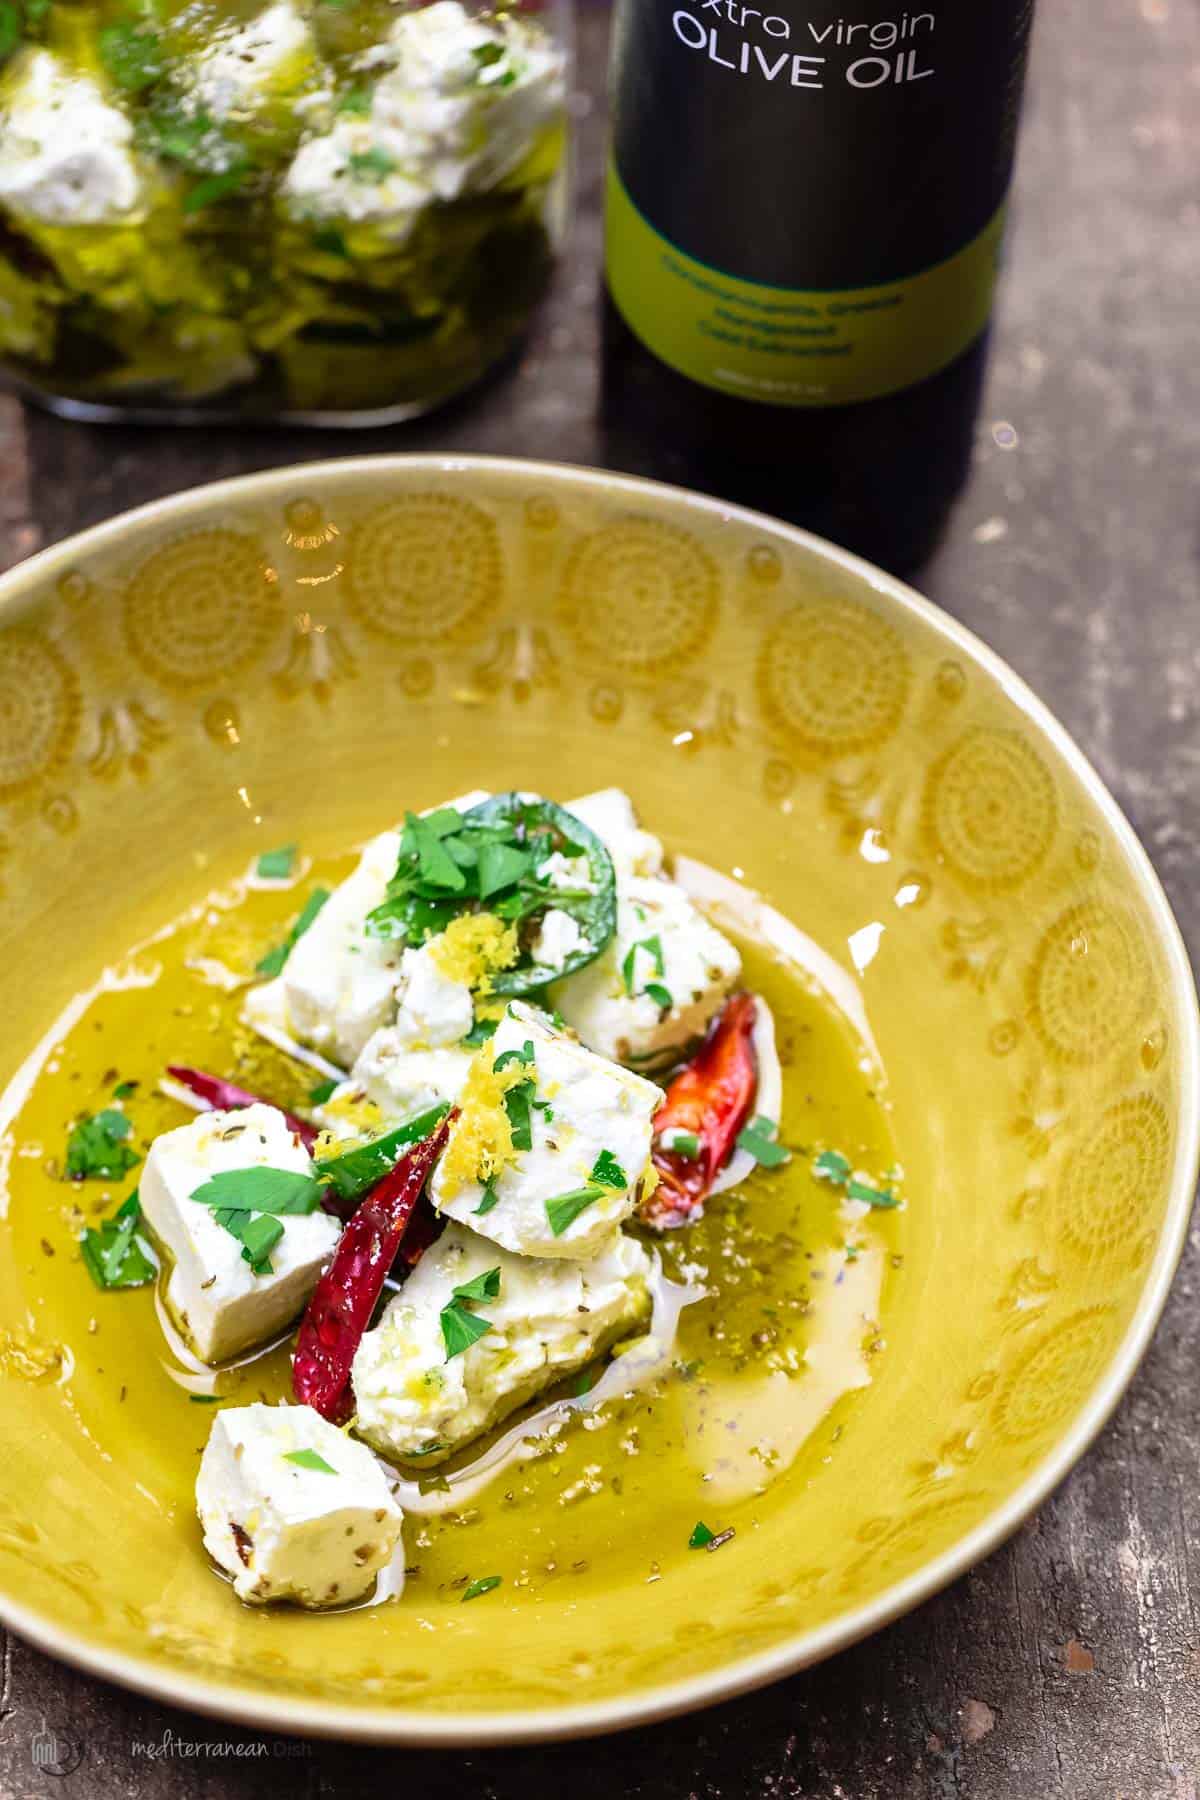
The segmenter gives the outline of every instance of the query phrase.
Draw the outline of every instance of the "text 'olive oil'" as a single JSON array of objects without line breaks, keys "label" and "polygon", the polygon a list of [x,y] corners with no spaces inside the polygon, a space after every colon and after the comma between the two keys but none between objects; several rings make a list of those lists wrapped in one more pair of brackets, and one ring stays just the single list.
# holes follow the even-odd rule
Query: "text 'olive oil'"
[{"label": "text 'olive oil'", "polygon": [[605,420],[613,462],[685,482],[799,521],[895,568],[913,567],[932,548],[968,466],[1008,192],[1033,0],[942,0],[906,11],[817,0],[766,0],[762,10],[730,0],[616,0],[613,55],[613,135],[606,214]]}]

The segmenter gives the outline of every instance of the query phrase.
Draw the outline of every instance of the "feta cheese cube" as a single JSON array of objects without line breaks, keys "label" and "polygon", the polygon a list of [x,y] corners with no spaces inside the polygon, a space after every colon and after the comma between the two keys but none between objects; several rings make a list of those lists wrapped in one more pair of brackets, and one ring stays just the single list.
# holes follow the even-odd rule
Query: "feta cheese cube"
[{"label": "feta cheese cube", "polygon": [[133,149],[133,124],[119,108],[108,101],[100,84],[90,76],[70,69],[50,50],[28,50],[7,73],[0,125],[0,199],[15,215],[51,225],[84,225],[127,221],[143,201],[143,181]]},{"label": "feta cheese cube", "polygon": [[544,914],[531,946],[532,957],[545,968],[561,970],[568,958],[577,952],[592,948],[576,919],[570,914],[558,908],[551,908]]},{"label": "feta cheese cube", "polygon": [[452,1103],[460,1096],[470,1070],[473,1052],[468,1049],[444,1047],[416,1050],[406,1048],[400,1041],[395,1027],[386,1027],[373,1035],[354,1064],[353,1085],[377,1105],[386,1121],[398,1123],[442,1101]]},{"label": "feta cheese cube", "polygon": [[619,885],[625,876],[650,876],[660,873],[663,865],[663,847],[659,839],[639,827],[632,801],[622,789],[611,788],[594,792],[567,803],[567,810],[575,815],[601,839],[612,858]]},{"label": "feta cheese cube", "polygon": [[407,1049],[419,1049],[456,1044],[470,1031],[473,1020],[473,1001],[469,986],[446,975],[436,960],[436,940],[417,949],[406,949],[401,959],[399,981],[397,985],[398,1011],[394,1029],[398,1046]]},{"label": "feta cheese cube", "polygon": [[[639,1325],[649,1312],[651,1259],[638,1242],[610,1228],[597,1253],[587,1262],[510,1256],[470,1230],[451,1224],[425,1255],[388,1306],[378,1326],[363,1337],[353,1364],[357,1431],[386,1456],[431,1466],[485,1431],[536,1394],[581,1367]],[[463,1352],[448,1359],[439,1318],[456,1288],[499,1266],[498,1297],[472,1303],[472,1312],[491,1327]]]},{"label": "feta cheese cube", "polygon": [[211,1207],[190,1196],[217,1173],[262,1166],[309,1175],[313,1162],[277,1108],[257,1104],[234,1111],[211,1110],[156,1138],[147,1157],[139,1187],[144,1219],[172,1262],[165,1295],[168,1308],[197,1355],[206,1363],[219,1363],[283,1330],[304,1307],[337,1242],[341,1226],[323,1211],[282,1217],[283,1235],[270,1250],[271,1271],[256,1275],[243,1255],[242,1243],[218,1222]]},{"label": "feta cheese cube", "polygon": [[403,1514],[392,1494],[385,1472],[372,1454],[306,1406],[256,1404],[223,1410],[215,1417],[197,1476],[196,1499],[205,1547],[231,1578],[240,1599],[257,1604],[290,1599],[310,1609],[338,1605],[363,1597],[394,1553],[401,1537]]},{"label": "feta cheese cube", "polygon": [[279,978],[250,991],[244,1013],[252,1027],[259,1018],[274,1025],[281,1009],[291,1036],[348,1069],[371,1035],[395,1016],[395,986],[403,948],[396,943],[366,936],[366,916],[383,901],[399,855],[399,834],[388,830],[369,842],[355,871],[331,895],[313,923],[295,945]]},{"label": "feta cheese cube", "polygon": [[742,965],[737,949],[699,913],[681,887],[666,878],[623,874],[618,881],[617,933],[600,957],[550,989],[550,997],[564,1019],[593,1050],[616,1061],[647,1065],[663,1062],[701,1036],[738,979]]},{"label": "feta cheese cube", "polygon": [[[533,1052],[528,1072],[533,1084],[528,1107],[531,1145],[500,1170],[488,1189],[477,1179],[460,1182],[452,1170],[455,1137],[463,1132],[467,1143],[475,1127],[468,1095],[431,1182],[430,1194],[437,1209],[514,1253],[527,1256],[577,1259],[591,1257],[632,1210],[650,1161],[652,1120],[663,1096],[653,1083],[604,1059],[552,1028],[545,1016],[515,1001],[480,1054],[491,1065]],[[549,1202],[576,1195],[582,1203],[568,1219]],[[606,1163],[626,1185],[611,1185],[595,1172]]]},{"label": "feta cheese cube", "polygon": [[193,66],[193,86],[197,100],[211,117],[220,121],[249,117],[271,98],[285,98],[299,90],[316,65],[312,38],[307,24],[288,0],[277,0],[245,24],[224,30],[212,41]]}]

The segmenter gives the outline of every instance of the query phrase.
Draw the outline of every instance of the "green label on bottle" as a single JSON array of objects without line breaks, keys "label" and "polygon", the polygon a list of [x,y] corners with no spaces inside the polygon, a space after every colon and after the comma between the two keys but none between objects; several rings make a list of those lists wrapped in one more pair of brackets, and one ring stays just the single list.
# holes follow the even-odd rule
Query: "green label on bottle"
[{"label": "green label on bottle", "polygon": [[779,287],[737,277],[688,255],[657,231],[634,205],[614,165],[609,165],[606,236],[607,277],[613,301],[632,331],[659,360],[695,381],[727,393],[774,405],[826,407],[883,397],[932,376],[964,352],[986,326],[993,295],[1004,223],[1003,203],[979,233],[954,255],[917,274],[871,286],[819,289]]}]

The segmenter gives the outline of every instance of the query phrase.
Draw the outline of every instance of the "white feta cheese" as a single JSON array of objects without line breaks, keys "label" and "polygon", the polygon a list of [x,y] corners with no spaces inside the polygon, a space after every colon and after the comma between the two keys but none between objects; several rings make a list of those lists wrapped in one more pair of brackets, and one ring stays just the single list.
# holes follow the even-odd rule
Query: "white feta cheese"
[{"label": "white feta cheese", "polygon": [[440,1102],[455,1102],[462,1091],[472,1062],[472,1050],[448,1047],[413,1050],[400,1043],[395,1027],[385,1027],[371,1037],[354,1065],[352,1084],[378,1106],[386,1121],[398,1123]]},{"label": "white feta cheese", "polygon": [[197,60],[192,71],[193,91],[198,102],[212,118],[223,121],[252,115],[265,101],[290,94],[301,86],[315,66],[314,47],[308,25],[288,0],[276,0],[248,23],[222,31]]},{"label": "white feta cheese", "polygon": [[[486,1430],[544,1388],[582,1366],[638,1326],[649,1311],[651,1259],[638,1242],[610,1229],[596,1255],[586,1262],[512,1257],[472,1232],[451,1224],[425,1255],[388,1306],[378,1326],[363,1337],[353,1364],[357,1431],[385,1455],[429,1467]],[[474,1314],[491,1328],[466,1350],[448,1359],[440,1321],[441,1310],[451,1304],[454,1289],[499,1266],[500,1282],[498,1297],[470,1304]]]},{"label": "white feta cheese", "polygon": [[[585,1044],[606,1058],[633,1063],[653,1063],[684,1047],[702,1034],[738,979],[742,964],[737,948],[703,917],[678,885],[664,878],[625,875],[618,880],[617,932],[600,957],[549,990],[553,1004]],[[665,991],[672,1004],[662,1005],[662,996],[646,992],[647,984]]]},{"label": "white feta cheese", "polygon": [[417,949],[407,948],[402,956],[397,986],[398,1014],[393,1028],[398,1046],[408,1049],[419,1049],[456,1044],[470,1031],[473,1020],[473,1001],[469,986],[446,975],[437,962],[436,940]]},{"label": "white feta cheese", "polygon": [[291,209],[305,215],[374,223],[398,240],[408,233],[423,205],[489,189],[517,167],[540,133],[561,114],[565,91],[565,59],[543,28],[513,18],[485,21],[473,17],[455,0],[442,0],[397,18],[387,40],[361,58],[364,68],[381,68],[366,118],[339,119],[329,132],[304,144],[285,177],[284,192]]},{"label": "white feta cheese", "polygon": [[254,1404],[223,1410],[215,1417],[197,1476],[196,1500],[205,1546],[218,1565],[231,1576],[238,1598],[253,1603],[287,1600],[312,1608],[340,1605],[364,1596],[397,1550],[404,1516],[375,1457],[307,1406]]},{"label": "white feta cheese", "polygon": [[610,788],[594,792],[567,803],[567,810],[576,816],[602,840],[612,857],[619,884],[623,876],[649,876],[659,874],[663,865],[663,847],[659,839],[639,827],[632,801],[622,789]]},{"label": "white feta cheese", "polygon": [[287,1028],[295,1038],[348,1069],[373,1032],[395,1017],[395,983],[401,959],[401,945],[365,935],[366,915],[382,902],[398,861],[399,833],[388,830],[368,843],[357,869],[332,893],[314,922],[294,946],[280,977],[251,991],[244,1008],[247,1022],[254,1026],[259,1019],[274,1025],[282,1003]]},{"label": "white feta cheese", "polygon": [[277,1108],[258,1104],[234,1111],[211,1110],[156,1138],[148,1154],[139,1187],[145,1221],[172,1262],[165,1295],[168,1308],[197,1355],[206,1363],[219,1363],[283,1330],[304,1307],[337,1242],[341,1226],[323,1211],[282,1217],[283,1235],[270,1251],[271,1272],[256,1275],[243,1255],[242,1244],[217,1221],[212,1208],[191,1198],[196,1189],[220,1172],[263,1166],[308,1175],[314,1168],[310,1157]]},{"label": "white feta cheese", "polygon": [[[502,1063],[532,1044],[533,1061],[528,1070],[535,1084],[529,1109],[531,1145],[500,1171],[488,1191],[495,1199],[483,1207],[485,1188],[475,1179],[457,1186],[446,1165],[457,1134],[474,1130],[468,1100],[451,1132],[447,1153],[434,1172],[429,1192],[438,1210],[518,1255],[575,1259],[591,1257],[633,1208],[650,1160],[652,1120],[663,1096],[655,1084],[602,1058],[552,1028],[544,1016],[515,1001],[480,1055]],[[563,1221],[560,1209],[548,1209],[548,1202],[589,1189],[595,1192],[571,1220]],[[623,1188],[593,1177],[603,1152],[625,1178]]]},{"label": "white feta cheese", "polygon": [[133,149],[133,126],[124,113],[108,101],[99,83],[88,75],[71,70],[50,50],[27,51],[9,72],[4,91],[4,109],[0,119],[0,199],[14,214],[49,225],[78,225],[128,222],[143,200],[143,181]]},{"label": "white feta cheese", "polygon": [[553,908],[545,912],[530,949],[534,960],[545,968],[561,970],[568,958],[578,952],[589,950],[592,946],[574,917],[561,909]]}]

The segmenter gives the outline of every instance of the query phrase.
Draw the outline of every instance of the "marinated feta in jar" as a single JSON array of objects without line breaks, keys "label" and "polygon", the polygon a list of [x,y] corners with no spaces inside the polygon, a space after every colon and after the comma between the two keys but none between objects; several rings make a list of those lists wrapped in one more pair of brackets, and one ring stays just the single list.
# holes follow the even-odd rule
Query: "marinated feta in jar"
[{"label": "marinated feta in jar", "polygon": [[0,13],[0,355],[11,382],[31,396],[84,416],[290,416],[337,424],[414,415],[468,386],[517,341],[549,277],[561,221],[565,167],[566,55],[554,13],[504,5],[480,11],[451,0],[416,7],[385,0],[272,0],[265,6],[230,0],[16,0]]}]

